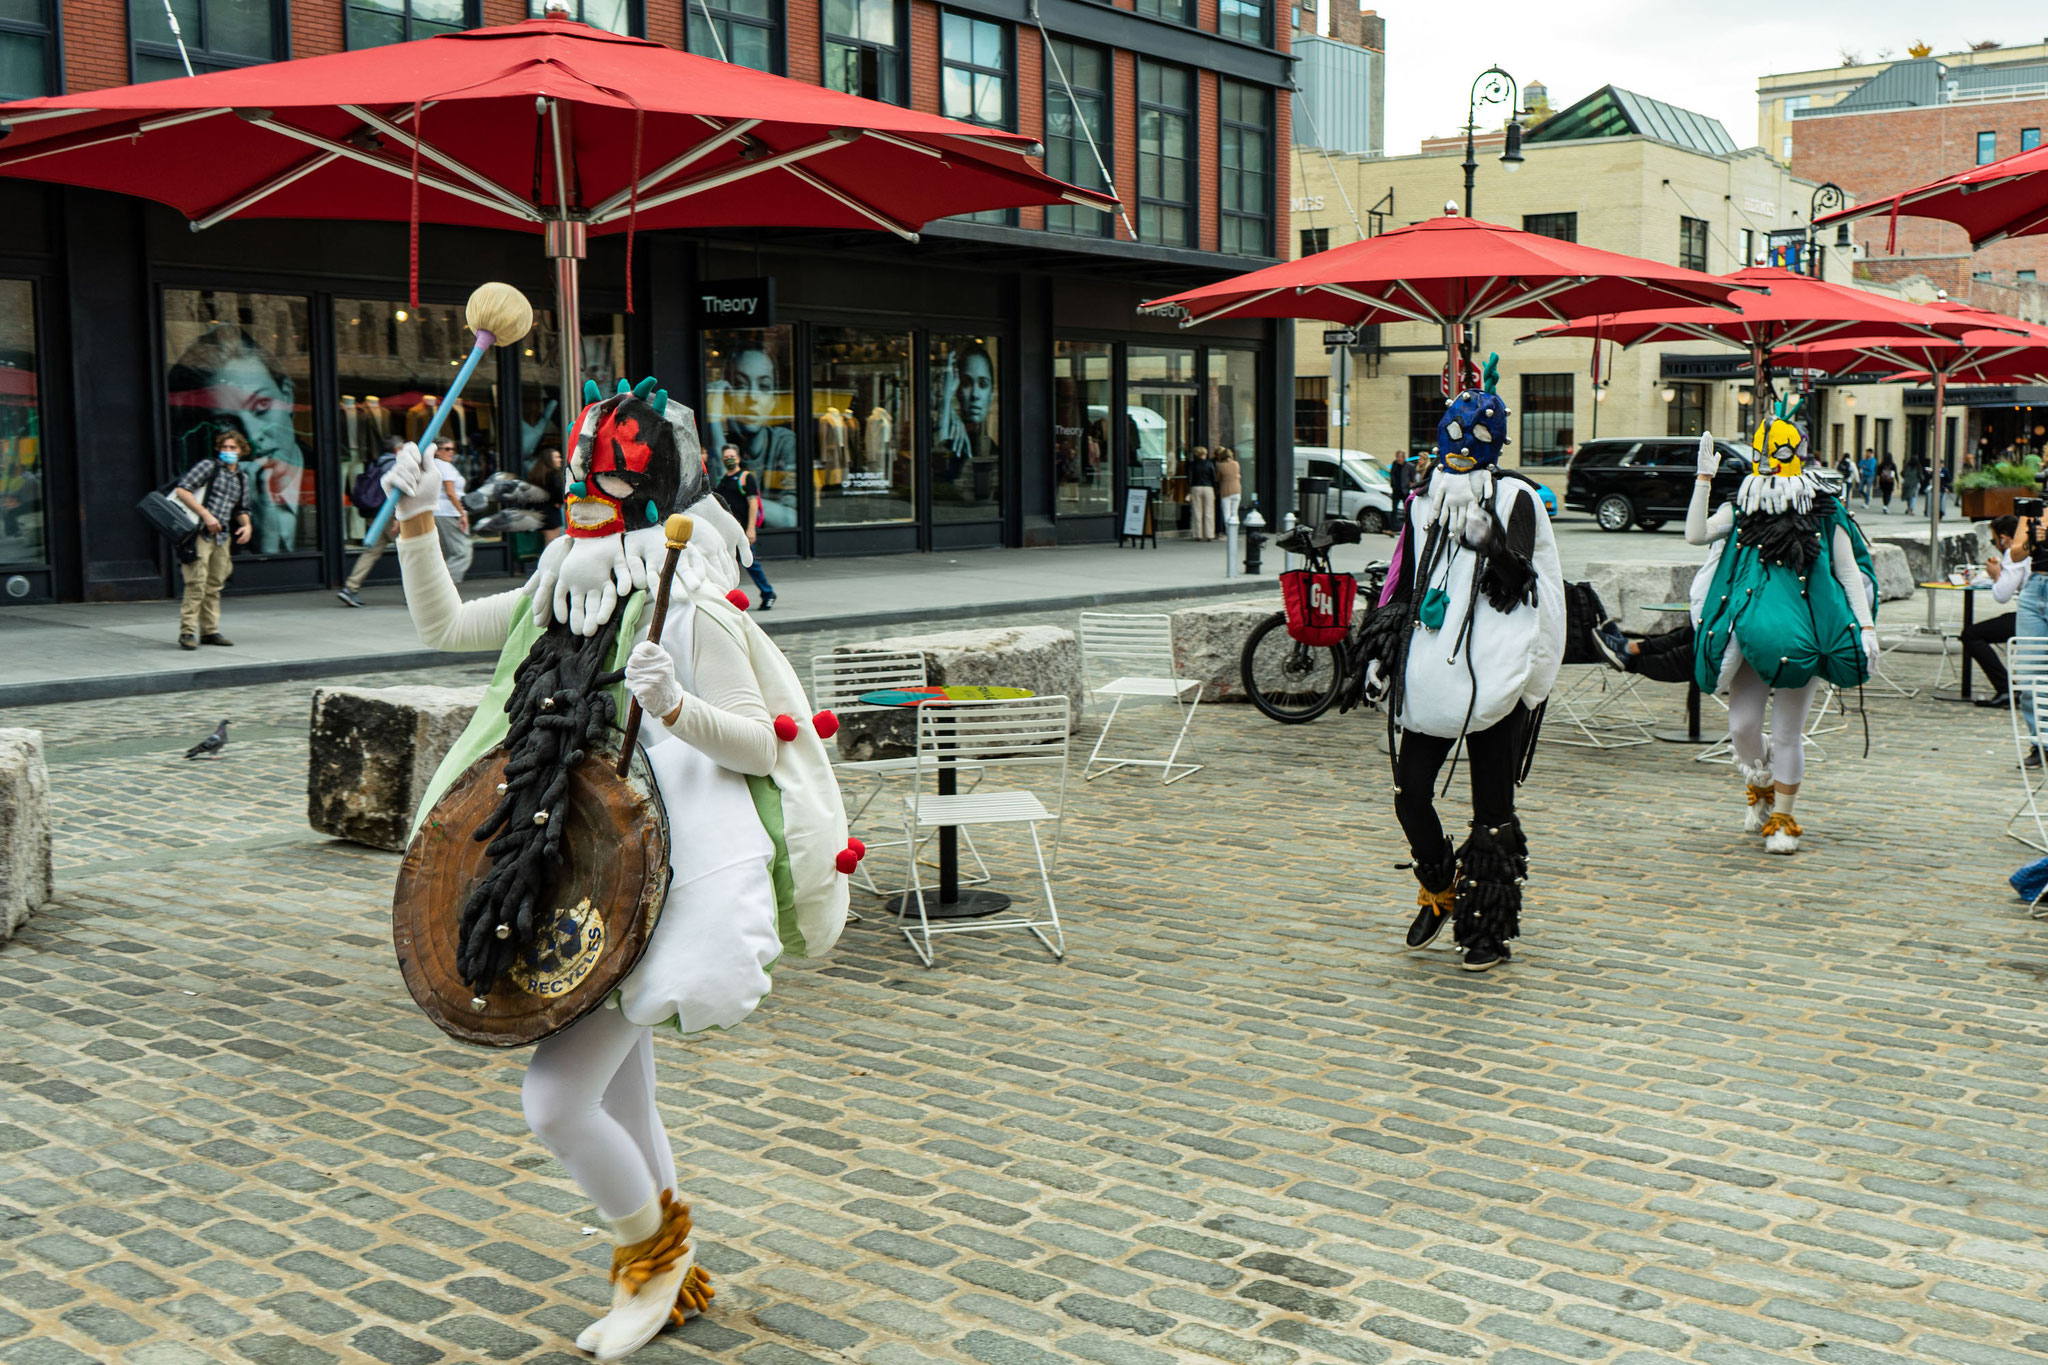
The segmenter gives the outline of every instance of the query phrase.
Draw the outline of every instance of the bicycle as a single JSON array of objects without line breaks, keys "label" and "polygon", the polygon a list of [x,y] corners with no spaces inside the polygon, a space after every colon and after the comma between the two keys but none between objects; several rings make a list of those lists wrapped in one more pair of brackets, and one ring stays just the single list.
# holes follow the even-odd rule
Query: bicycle
[{"label": "bicycle", "polygon": [[[1365,614],[1360,611],[1340,644],[1312,645],[1297,640],[1288,630],[1288,614],[1283,610],[1260,622],[1249,635],[1241,655],[1240,677],[1247,696],[1262,714],[1282,724],[1308,723],[1339,702],[1345,712],[1362,701],[1366,669],[1360,654],[1360,633]],[[1273,542],[1278,549],[1304,557],[1310,573],[1333,574],[1328,552],[1337,544],[1360,544],[1363,529],[1354,521],[1332,518],[1318,527],[1299,527]],[[1375,561],[1356,577],[1366,604],[1376,603],[1386,576],[1387,564]]]}]

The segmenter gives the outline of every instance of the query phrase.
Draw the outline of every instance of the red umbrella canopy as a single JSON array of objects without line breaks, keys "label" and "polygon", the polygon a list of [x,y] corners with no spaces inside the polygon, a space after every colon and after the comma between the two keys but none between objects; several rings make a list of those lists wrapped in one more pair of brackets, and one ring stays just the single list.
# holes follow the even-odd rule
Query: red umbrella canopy
[{"label": "red umbrella canopy", "polygon": [[565,20],[540,19],[364,50],[0,106],[0,174],[117,191],[169,203],[201,228],[229,217],[308,217],[534,227],[568,213],[596,233],[658,227],[777,226],[887,229],[908,237],[932,219],[970,211],[1066,201],[1112,210],[1116,201],[1048,178],[1024,161],[1038,149],[1030,137],[968,125],[689,54]]},{"label": "red umbrella canopy", "polygon": [[1815,226],[1878,216],[1931,218],[1955,223],[1968,233],[1974,250],[2007,238],[2048,232],[2048,146],[2020,153],[1815,219]]},{"label": "red umbrella canopy", "polygon": [[1720,278],[1752,290],[1767,289],[1768,293],[1745,292],[1730,299],[1733,310],[1685,307],[1653,309],[1577,319],[1563,326],[1544,329],[1523,340],[1584,336],[1626,345],[1707,340],[1750,348],[1805,344],[1827,338],[1880,337],[1906,334],[1958,336],[1985,325],[1982,321],[1797,274],[1776,267],[1749,267]]},{"label": "red umbrella canopy", "polygon": [[1445,216],[1144,304],[1144,312],[1184,312],[1184,327],[1222,317],[1321,318],[1349,326],[1396,322],[1467,323],[1490,317],[1565,319],[1591,312],[1611,312],[1662,305],[1719,305],[1743,285],[1736,281],[1457,216]]},{"label": "red umbrella canopy", "polygon": [[1868,376],[1878,380],[1897,378],[1923,380],[1939,375],[1950,383],[1983,384],[2037,383],[2048,375],[2048,329],[2033,328],[2025,332],[1976,330],[1954,339],[1912,336],[1827,340],[1804,346],[1781,347],[1771,352],[1775,363],[1819,370],[1836,375]]}]

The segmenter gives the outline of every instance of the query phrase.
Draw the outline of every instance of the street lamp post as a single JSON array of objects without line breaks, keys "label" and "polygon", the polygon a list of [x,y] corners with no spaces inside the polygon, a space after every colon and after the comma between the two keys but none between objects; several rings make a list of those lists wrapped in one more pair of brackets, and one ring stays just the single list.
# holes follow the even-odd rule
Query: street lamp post
[{"label": "street lamp post", "polygon": [[[1822,213],[1833,211],[1846,206],[1846,192],[1834,182],[1826,182],[1816,187],[1811,198],[1806,233],[1806,253],[1811,275],[1816,279],[1824,279],[1824,257],[1816,253],[1815,221]],[[1846,223],[1839,225],[1838,245],[1847,245],[1848,228]]]},{"label": "street lamp post", "polygon": [[1522,129],[1518,121],[1519,107],[1519,88],[1513,77],[1497,66],[1492,66],[1475,78],[1468,101],[1464,165],[1465,217],[1472,217],[1473,195],[1477,165],[1475,150],[1476,114],[1479,108],[1494,104],[1508,104],[1511,114],[1505,130],[1505,142],[1500,161],[1509,173],[1516,171],[1525,159],[1521,151]]}]

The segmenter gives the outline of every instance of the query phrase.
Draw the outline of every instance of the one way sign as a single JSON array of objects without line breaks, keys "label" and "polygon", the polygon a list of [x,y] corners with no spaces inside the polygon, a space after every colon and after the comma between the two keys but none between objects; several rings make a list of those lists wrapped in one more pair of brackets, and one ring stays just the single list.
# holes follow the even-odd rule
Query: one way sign
[{"label": "one way sign", "polygon": [[1353,328],[1325,329],[1322,335],[1322,342],[1326,350],[1357,345],[1358,339],[1357,331]]}]

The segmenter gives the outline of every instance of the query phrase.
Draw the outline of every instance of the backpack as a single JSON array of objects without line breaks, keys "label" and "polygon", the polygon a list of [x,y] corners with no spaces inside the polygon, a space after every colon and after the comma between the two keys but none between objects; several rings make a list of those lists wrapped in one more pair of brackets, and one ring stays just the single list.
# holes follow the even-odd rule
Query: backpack
[{"label": "backpack", "polygon": [[773,876],[778,907],[778,929],[786,950],[804,957],[819,957],[835,944],[849,915],[849,872],[860,856],[849,839],[845,809],[827,745],[839,727],[831,712],[812,712],[797,675],[782,652],[747,614],[708,590],[692,596],[699,618],[731,633],[746,652],[782,745],[772,775],[747,778],[757,809],[776,848]]},{"label": "backpack", "polygon": [[380,456],[356,476],[351,486],[349,500],[356,509],[366,516],[374,516],[381,508],[387,497],[381,478],[395,466],[395,457],[389,454]]}]

